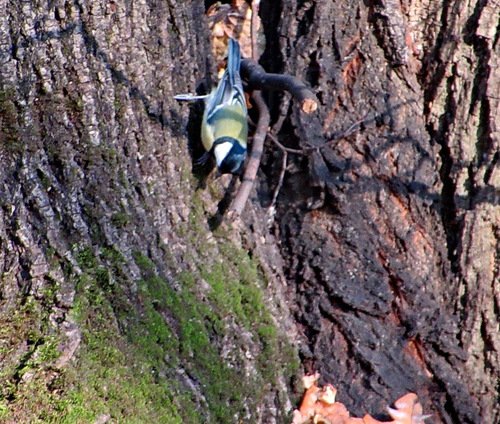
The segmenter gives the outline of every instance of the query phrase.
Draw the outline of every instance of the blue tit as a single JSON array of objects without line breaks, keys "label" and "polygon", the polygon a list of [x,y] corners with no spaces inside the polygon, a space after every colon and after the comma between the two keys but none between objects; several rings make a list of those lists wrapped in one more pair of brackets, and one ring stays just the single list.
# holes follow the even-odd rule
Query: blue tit
[{"label": "blue tit", "polygon": [[202,161],[206,159],[210,153],[214,154],[218,170],[222,173],[238,173],[241,169],[246,157],[247,149],[247,136],[248,130],[246,101],[239,71],[241,62],[240,49],[238,42],[230,38],[229,42],[227,67],[217,87],[206,99],[205,109],[202,122],[201,136],[203,145],[206,151]]}]

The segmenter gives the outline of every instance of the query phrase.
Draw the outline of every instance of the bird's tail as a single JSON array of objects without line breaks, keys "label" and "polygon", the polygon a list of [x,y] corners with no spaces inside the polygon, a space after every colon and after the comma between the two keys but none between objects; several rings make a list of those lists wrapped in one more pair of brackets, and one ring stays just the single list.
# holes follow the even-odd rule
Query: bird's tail
[{"label": "bird's tail", "polygon": [[241,59],[240,48],[239,43],[235,40],[229,37],[228,53],[228,57],[227,68],[229,79],[232,86],[237,84],[241,84],[240,79],[240,75],[239,75]]},{"label": "bird's tail", "polygon": [[215,92],[208,97],[206,108],[208,117],[209,119],[219,106],[224,105],[231,105],[238,104],[246,111],[246,102],[241,79],[239,71],[241,62],[240,49],[238,42],[230,38],[228,48],[228,60],[225,72],[220,81]]}]

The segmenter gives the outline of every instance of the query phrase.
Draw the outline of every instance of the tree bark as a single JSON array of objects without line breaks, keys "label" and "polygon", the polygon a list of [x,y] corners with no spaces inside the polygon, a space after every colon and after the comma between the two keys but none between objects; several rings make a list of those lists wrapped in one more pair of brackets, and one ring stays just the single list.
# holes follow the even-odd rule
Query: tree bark
[{"label": "tree bark", "polygon": [[[291,155],[273,220],[265,208],[277,178],[281,151],[268,147],[254,196],[238,222],[220,224],[219,215],[235,182],[203,176],[191,170],[200,118],[196,106],[189,109],[173,100],[173,95],[194,90],[212,71],[203,3],[168,1],[89,2],[73,0],[23,2],[0,0],[0,422],[290,422],[289,411],[299,403],[300,389],[294,382],[301,373],[316,371],[339,389],[338,398],[356,415],[383,415],[386,405],[409,390],[417,393],[433,423],[492,423],[500,420],[496,397],[499,363],[499,201],[498,132],[496,120],[499,110],[498,32],[494,2],[391,2],[261,1],[261,13],[268,47],[261,61],[269,72],[286,72],[308,82],[318,95],[320,109],[309,117],[279,95],[268,98],[280,143],[307,153]],[[342,139],[341,133],[358,121],[356,133]]]},{"label": "tree bark", "polygon": [[[499,279],[499,221],[498,115],[499,109],[498,32],[494,2],[412,2],[372,1],[361,4],[354,2],[298,2],[291,0],[269,8],[276,34],[283,57],[284,71],[307,79],[316,90],[321,103],[319,115],[311,118],[298,113],[298,108],[284,104],[280,112],[288,116],[279,135],[284,145],[310,151],[306,160],[296,157],[278,202],[277,232],[288,264],[287,279],[294,292],[295,317],[302,330],[301,360],[309,371],[320,371],[324,379],[340,388],[338,398],[354,413],[383,412],[383,405],[407,391],[417,392],[434,423],[497,422],[500,414],[497,403],[500,341],[498,327]],[[358,121],[359,132],[344,139],[338,136]]]},{"label": "tree bark", "polygon": [[209,74],[208,43],[203,4],[169,1],[92,2],[78,1],[24,2],[1,0],[0,5],[0,188],[1,194],[0,245],[1,288],[0,295],[1,346],[0,415],[1,422],[232,422],[238,420],[272,422],[292,408],[286,383],[296,371],[297,362],[287,337],[286,321],[278,320],[280,301],[263,302],[272,285],[264,286],[264,274],[249,256],[237,234],[221,228],[217,234],[210,231],[208,218],[215,209],[223,189],[219,182],[211,182],[209,191],[197,191],[187,142],[188,110],[173,100],[174,94],[191,90]]}]

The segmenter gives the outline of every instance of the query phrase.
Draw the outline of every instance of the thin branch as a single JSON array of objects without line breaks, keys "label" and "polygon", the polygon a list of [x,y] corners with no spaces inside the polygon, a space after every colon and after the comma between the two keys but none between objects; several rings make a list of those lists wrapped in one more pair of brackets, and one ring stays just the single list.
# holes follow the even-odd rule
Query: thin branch
[{"label": "thin branch", "polygon": [[260,91],[254,91],[252,97],[259,111],[259,117],[256,130],[253,139],[252,147],[249,159],[244,173],[243,180],[237,193],[229,209],[229,214],[238,216],[240,215],[249,196],[256,177],[264,147],[264,143],[270,122],[270,113],[261,95]]},{"label": "thin branch", "polygon": [[266,134],[278,147],[278,148],[284,152],[301,155],[305,155],[306,154],[303,150],[297,149],[289,148],[280,143],[275,135],[271,133]]},{"label": "thin branch", "polygon": [[319,148],[323,148],[332,144],[335,142],[348,137],[357,131],[360,126],[366,124],[371,121],[375,119],[366,115],[364,118],[355,122],[346,130],[341,132],[340,134],[334,135],[327,135],[327,137],[331,137],[333,136],[333,139],[329,141]]},{"label": "thin branch", "polygon": [[309,114],[317,110],[318,106],[317,99],[314,93],[300,80],[290,75],[268,73],[257,63],[250,59],[243,59],[241,65],[241,73],[243,78],[247,80],[250,88],[258,90],[282,90],[290,92],[300,103],[302,111]]},{"label": "thin branch", "polygon": [[278,183],[274,191],[272,200],[270,205],[268,208],[268,212],[271,216],[272,215],[274,207],[275,204],[283,183],[285,174],[286,173],[287,163],[288,154],[285,150],[284,152],[283,150],[282,165],[279,178]]}]

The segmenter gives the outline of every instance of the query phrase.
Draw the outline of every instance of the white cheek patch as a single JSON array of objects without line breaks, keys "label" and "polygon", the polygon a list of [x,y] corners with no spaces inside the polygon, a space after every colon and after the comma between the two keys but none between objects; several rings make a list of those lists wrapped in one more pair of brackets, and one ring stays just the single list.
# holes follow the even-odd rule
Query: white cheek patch
[{"label": "white cheek patch", "polygon": [[217,144],[214,148],[214,153],[216,160],[217,166],[219,167],[222,162],[227,156],[232,147],[232,143],[230,142],[224,142],[220,144]]}]

